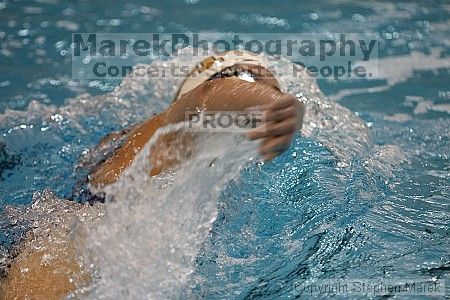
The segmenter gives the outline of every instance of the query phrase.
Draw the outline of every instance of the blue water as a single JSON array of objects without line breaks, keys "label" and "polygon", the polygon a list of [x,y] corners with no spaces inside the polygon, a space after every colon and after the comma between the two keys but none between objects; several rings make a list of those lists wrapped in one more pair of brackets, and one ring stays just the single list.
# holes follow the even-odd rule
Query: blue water
[{"label": "blue water", "polygon": [[[339,82],[319,79],[318,84],[330,99],[351,110],[368,125],[372,148],[352,157],[350,165],[341,166],[334,152],[313,138],[297,137],[289,150],[272,162],[261,167],[252,166],[244,170],[241,177],[226,186],[219,199],[219,216],[196,261],[196,273],[206,279],[191,289],[202,298],[258,298],[293,297],[294,282],[314,278],[399,278],[432,277],[449,280],[450,246],[450,92],[449,61],[450,5],[445,1],[376,2],[368,1],[361,3],[324,1],[292,2],[251,1],[244,4],[239,1],[154,1],[128,1],[124,3],[46,0],[0,2],[0,202],[0,208],[30,203],[34,192],[50,188],[61,198],[70,198],[80,171],[77,167],[81,155],[88,152],[105,134],[141,120],[158,110],[150,96],[123,95],[123,102],[116,102],[103,96],[118,85],[120,81],[76,81],[71,79],[70,41],[72,32],[181,32],[185,31],[254,32],[371,32],[380,35],[380,68],[384,71],[380,79]],[[21,235],[2,220],[1,245],[7,248]],[[348,144],[348,152],[352,153],[352,145]]]}]

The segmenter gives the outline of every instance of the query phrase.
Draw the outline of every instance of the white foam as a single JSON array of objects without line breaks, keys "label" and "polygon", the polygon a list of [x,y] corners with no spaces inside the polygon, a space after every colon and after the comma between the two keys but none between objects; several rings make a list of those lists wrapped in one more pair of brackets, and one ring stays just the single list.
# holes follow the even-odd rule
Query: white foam
[{"label": "white foam", "polygon": [[429,55],[416,51],[411,52],[410,54],[404,55],[391,56],[370,61],[364,62],[359,62],[358,65],[364,66],[366,69],[371,70],[378,68],[378,73],[372,79],[385,79],[387,84],[374,87],[353,89],[344,89],[335,94],[330,96],[331,99],[337,101],[347,96],[369,93],[373,93],[385,91],[398,84],[405,82],[413,76],[414,72],[421,71],[433,71],[441,69],[450,68],[450,57],[441,57],[442,48],[432,48]]}]

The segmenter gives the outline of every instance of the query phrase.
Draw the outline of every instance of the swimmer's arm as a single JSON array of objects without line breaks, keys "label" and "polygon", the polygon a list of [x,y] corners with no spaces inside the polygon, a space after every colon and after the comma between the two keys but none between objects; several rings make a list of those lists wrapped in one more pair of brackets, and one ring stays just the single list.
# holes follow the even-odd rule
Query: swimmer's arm
[{"label": "swimmer's arm", "polygon": [[249,83],[237,78],[231,77],[206,82],[201,86],[188,93],[181,99],[175,102],[169,110],[167,114],[170,123],[175,123],[184,120],[185,116],[185,111],[193,111],[197,107],[202,107],[207,111],[225,111],[229,110],[236,111],[248,109],[258,109],[264,111],[265,117],[261,126],[249,132],[248,137],[253,140],[261,140],[259,151],[265,160],[269,161],[284,152],[289,146],[296,132],[301,129],[303,121],[304,109],[304,105],[295,96],[284,93],[272,86],[258,82]]},{"label": "swimmer's arm", "polygon": [[93,186],[97,187],[106,185],[115,182],[124,169],[130,165],[136,154],[148,141],[151,138],[158,128],[164,126],[165,113],[164,112],[130,128],[127,139],[121,147],[117,149],[109,159],[97,166],[89,176],[89,183]]}]

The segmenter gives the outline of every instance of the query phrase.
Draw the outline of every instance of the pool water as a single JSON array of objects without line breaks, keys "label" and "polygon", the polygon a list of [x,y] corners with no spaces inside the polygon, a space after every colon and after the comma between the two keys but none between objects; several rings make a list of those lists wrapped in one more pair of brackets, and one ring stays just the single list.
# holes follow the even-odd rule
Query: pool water
[{"label": "pool water", "polygon": [[[84,297],[91,298],[122,296],[129,299],[179,297],[221,299],[310,297],[297,293],[295,284],[320,279],[427,278],[448,280],[450,257],[450,154],[449,25],[450,5],[444,1],[379,2],[321,1],[273,5],[271,1],[252,1],[244,4],[236,1],[196,1],[158,2],[136,1],[112,5],[107,2],[45,0],[0,2],[0,209],[30,204],[35,192],[49,189],[58,199],[72,198],[74,185],[84,172],[83,161],[88,160],[92,149],[104,135],[144,119],[168,106],[176,82],[136,81],[132,79],[78,81],[71,79],[70,41],[72,32],[192,32],[203,31],[268,33],[275,32],[376,32],[380,38],[379,79],[336,82],[319,78],[317,84],[310,78],[286,79],[281,83],[294,94],[302,93],[308,100],[305,127],[284,154],[267,164],[256,162],[255,145],[231,136],[206,136],[198,157],[177,172],[154,179],[147,179],[142,155],[119,183],[110,187],[108,193],[120,200],[106,208],[106,218],[99,227],[87,236],[101,279]],[[0,220],[1,266],[7,264],[7,252],[21,239],[28,224],[10,222],[11,217],[4,214]],[[128,249],[126,261],[122,259],[124,247]]]}]

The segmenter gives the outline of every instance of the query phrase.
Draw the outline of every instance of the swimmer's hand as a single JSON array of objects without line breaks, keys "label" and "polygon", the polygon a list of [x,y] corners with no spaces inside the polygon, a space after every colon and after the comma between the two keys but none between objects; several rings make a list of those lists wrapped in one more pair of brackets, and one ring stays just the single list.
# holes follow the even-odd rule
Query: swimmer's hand
[{"label": "swimmer's hand", "polygon": [[256,128],[248,132],[247,137],[252,140],[262,139],[260,146],[258,150],[263,157],[265,161],[269,161],[276,157],[289,148],[291,142],[296,132],[301,129],[303,119],[304,109],[303,103],[297,100],[293,95],[285,94],[277,101],[267,106],[259,107],[264,113],[262,124]]}]

